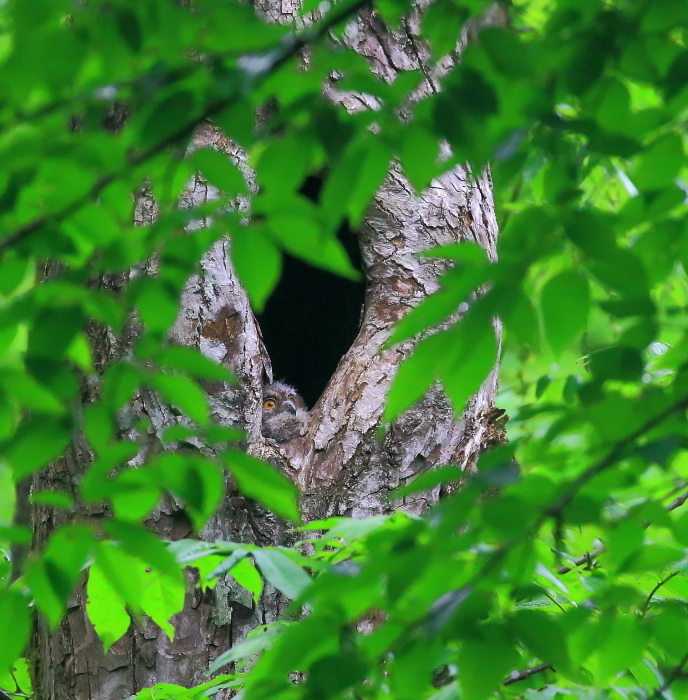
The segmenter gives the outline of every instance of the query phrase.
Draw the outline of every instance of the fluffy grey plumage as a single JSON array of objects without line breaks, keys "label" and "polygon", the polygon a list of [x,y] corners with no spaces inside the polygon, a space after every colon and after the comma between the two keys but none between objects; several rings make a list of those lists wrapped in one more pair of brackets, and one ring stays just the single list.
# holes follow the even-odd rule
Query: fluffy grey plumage
[{"label": "fluffy grey plumage", "polygon": [[278,442],[285,442],[305,433],[305,429],[308,419],[308,411],[303,400],[293,387],[281,382],[275,382],[264,387],[263,394],[262,423],[262,433],[264,437],[271,438]]}]

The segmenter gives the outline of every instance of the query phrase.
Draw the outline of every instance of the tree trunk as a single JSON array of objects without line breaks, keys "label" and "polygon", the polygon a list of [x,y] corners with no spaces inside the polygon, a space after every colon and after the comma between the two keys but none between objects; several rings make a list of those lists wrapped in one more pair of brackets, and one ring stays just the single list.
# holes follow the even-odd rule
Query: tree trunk
[{"label": "tree trunk", "polygon": [[[456,166],[417,196],[399,168],[393,166],[368,212],[359,236],[367,287],[360,331],[311,412],[308,434],[280,445],[268,444],[260,436],[262,382],[273,380],[270,362],[248,300],[232,268],[228,240],[216,243],[202,261],[202,273],[190,279],[182,296],[179,317],[170,335],[173,342],[196,348],[235,372],[239,387],[208,383],[205,388],[217,423],[246,429],[248,451],[281,467],[299,486],[303,521],[339,514],[357,518],[404,509],[418,514],[440,497],[439,488],[394,503],[388,500],[391,490],[440,463],[469,468],[491,437],[490,416],[496,388],[496,373],[491,374],[457,421],[447,399],[438,385],[379,436],[378,430],[388,387],[400,363],[412,350],[415,340],[390,348],[383,347],[396,321],[438,287],[437,279],[448,263],[416,254],[431,247],[465,240],[476,241],[494,260],[497,232],[489,172],[476,176]],[[173,643],[148,619],[134,624],[106,655],[85,614],[85,581],[74,591],[67,615],[56,631],[50,633],[44,621],[37,621],[33,644],[37,700],[120,700],[156,682],[196,685],[210,662],[258,625],[279,618],[285,601],[267,585],[258,606],[229,578],[219,583],[212,596],[193,590],[193,574],[189,572],[185,609],[174,618],[175,636]],[[236,491],[228,478],[225,501],[201,534],[203,538],[250,542],[263,545],[290,544],[290,535],[282,522]],[[347,36],[353,47],[370,58],[374,70],[388,81],[397,71],[417,68],[423,60],[410,23],[404,35],[389,34],[368,13]],[[75,484],[91,459],[86,445],[76,440],[65,457],[35,478],[34,488],[75,492]],[[131,416],[147,416],[152,424],[138,460],[163,448],[157,435],[180,419],[152,392],[140,392],[131,405]],[[172,498],[166,498],[146,524],[161,537],[172,540],[192,536],[191,525]],[[41,547],[55,527],[75,519],[98,519],[108,514],[101,508],[84,508],[73,514],[40,506],[34,510],[35,546]],[[133,323],[121,339],[94,326],[91,335],[99,367],[127,353],[137,328]],[[211,145],[237,158],[233,145],[209,126],[197,134],[196,145]],[[197,179],[189,188],[183,205],[195,205],[216,195],[207,184]],[[154,203],[142,196],[137,213],[142,225],[154,219]],[[333,100],[353,109],[351,96],[333,93]],[[121,433],[131,434],[131,419],[122,418]],[[83,403],[89,402],[93,389],[84,384]],[[102,280],[102,284],[117,288],[124,280]]]}]

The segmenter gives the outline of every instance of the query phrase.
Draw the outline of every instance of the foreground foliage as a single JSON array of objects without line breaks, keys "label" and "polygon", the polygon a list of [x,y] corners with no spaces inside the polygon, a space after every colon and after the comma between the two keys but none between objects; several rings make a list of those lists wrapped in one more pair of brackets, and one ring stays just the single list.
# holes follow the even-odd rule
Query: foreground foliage
[{"label": "foreground foliage", "polygon": [[[82,569],[89,566],[89,616],[106,647],[125,632],[132,614],[145,613],[171,634],[170,616],[182,607],[183,565],[197,566],[205,586],[227,571],[257,598],[264,578],[293,600],[294,620],[257,630],[247,643],[217,660],[211,674],[230,662],[255,661],[247,674],[222,675],[192,691],[167,686],[140,692],[138,698],[203,697],[220,687],[243,687],[243,698],[463,698],[508,697],[655,698],[687,694],[688,620],[685,548],[688,544],[686,437],[688,322],[685,131],[688,102],[687,2],[517,1],[513,10],[514,30],[486,28],[432,97],[409,107],[405,97],[424,77],[412,72],[389,86],[372,78],[364,60],[323,40],[329,29],[339,33],[356,6],[343,2],[302,33],[262,23],[244,5],[195,0],[193,13],[167,0],[28,3],[15,0],[0,8],[0,295],[0,418],[3,542],[24,543],[31,533],[11,525],[11,487],[62,454],[74,431],[83,431],[95,456],[78,497],[87,502],[109,501],[114,515],[98,533],[85,523],[62,527],[13,584],[5,561],[0,596],[0,688],[28,690],[22,655],[29,636],[31,606],[56,626]],[[193,352],[164,344],[184,282],[212,241],[231,233],[234,262],[256,309],[260,309],[277,281],[284,250],[338,274],[355,274],[334,234],[344,217],[356,227],[394,156],[418,190],[452,163],[491,164],[502,234],[496,265],[468,243],[433,253],[456,261],[441,290],[402,321],[392,343],[446,318],[478,285],[489,285],[461,324],[423,340],[394,380],[385,417],[390,422],[439,379],[459,412],[497,358],[491,319],[499,315],[505,327],[500,400],[510,415],[510,444],[485,455],[474,478],[421,519],[404,516],[314,523],[313,554],[224,543],[181,542],[167,547],[140,525],[164,490],[183,500],[198,530],[220,502],[224,465],[244,491],[289,520],[298,516],[292,486],[242,453],[222,447],[237,435],[212,425],[198,379],[228,380],[226,372]],[[116,413],[145,384],[188,416],[190,427],[166,436],[172,442],[192,432],[219,449],[220,459],[164,453],[134,471],[124,466],[138,445],[115,440]],[[95,374],[84,326],[93,319],[118,333],[134,309],[145,325],[132,359],[112,364],[103,373],[98,399],[82,415],[73,409],[82,376]],[[209,118],[248,151],[259,184],[249,224],[225,204],[246,193],[245,179],[232,162],[210,150],[183,151],[195,125]],[[443,0],[432,5],[422,26],[436,58],[452,50],[460,25],[484,3]],[[326,103],[320,87],[333,70],[343,75],[340,83],[375,96],[381,109],[349,116]],[[117,298],[87,282],[100,274],[119,274],[157,252],[159,276],[138,276]],[[185,184],[198,172],[228,196],[199,210],[179,210],[176,203]],[[146,185],[160,209],[155,226],[134,227],[131,194]],[[306,175],[326,167],[328,174],[318,206],[296,193]],[[425,476],[409,490],[457,480],[451,465]],[[381,1],[374,5],[387,24],[396,25],[406,5]],[[60,273],[37,285],[34,273],[46,258],[61,263]],[[256,131],[254,109],[271,100],[280,108]],[[36,493],[35,501],[69,509],[69,495]],[[115,131],[103,127],[125,102],[129,118]],[[187,236],[183,225],[210,215],[213,225]],[[302,44],[311,43],[308,73],[297,67]],[[438,164],[438,138],[449,142],[454,156]],[[360,620],[373,621],[369,635],[357,631]],[[399,122],[401,105],[412,118]]]}]

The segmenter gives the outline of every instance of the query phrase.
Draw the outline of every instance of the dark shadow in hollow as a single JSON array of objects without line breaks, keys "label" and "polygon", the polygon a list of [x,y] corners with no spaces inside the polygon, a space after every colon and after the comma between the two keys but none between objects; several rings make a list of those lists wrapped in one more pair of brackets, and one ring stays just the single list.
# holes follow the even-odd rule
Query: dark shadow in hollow
[{"label": "dark shadow in hollow", "polygon": [[[349,349],[359,330],[365,292],[364,278],[355,282],[311,266],[289,255],[284,255],[281,278],[258,319],[267,351],[272,363],[274,378],[294,385],[311,409],[320,396],[344,353]],[[337,233],[354,267],[362,271],[362,262],[357,236],[344,224]],[[308,177],[301,190],[302,194],[316,202],[322,183],[318,177]]]}]

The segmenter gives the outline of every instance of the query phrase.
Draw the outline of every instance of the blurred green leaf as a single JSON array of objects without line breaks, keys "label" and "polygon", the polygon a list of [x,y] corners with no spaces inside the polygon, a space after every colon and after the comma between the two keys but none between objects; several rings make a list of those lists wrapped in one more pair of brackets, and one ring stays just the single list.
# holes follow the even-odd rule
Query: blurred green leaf
[{"label": "blurred green leaf", "polygon": [[253,596],[254,603],[257,605],[263,588],[262,582],[260,576],[247,557],[243,557],[235,564],[231,568],[229,572],[234,579],[243,587],[250,591]]},{"label": "blurred green leaf", "polygon": [[348,215],[352,227],[358,227],[367,207],[387,172],[391,155],[380,139],[369,133],[365,133],[349,144],[345,153],[336,163],[325,184],[322,194],[322,207],[332,224],[337,224],[341,216]]},{"label": "blurred green leaf", "polygon": [[26,476],[60,456],[69,443],[71,432],[64,422],[54,418],[36,416],[23,421],[19,427],[7,450],[6,457],[12,468],[16,479]]},{"label": "blurred green leaf", "polygon": [[249,297],[256,312],[262,311],[267,300],[279,280],[281,268],[281,255],[268,236],[255,226],[245,231],[238,229],[233,233],[231,246],[232,260],[236,267],[238,275]]},{"label": "blurred green leaf", "polygon": [[311,580],[304,570],[279,550],[271,549],[255,549],[251,553],[261,573],[272,585],[289,598],[298,598],[309,584]]},{"label": "blurred green leaf", "polygon": [[499,686],[512,669],[518,665],[519,656],[516,650],[502,630],[485,624],[478,634],[463,643],[461,654],[462,663],[459,669],[458,677],[463,692],[462,697],[473,700],[481,700],[490,696]]},{"label": "blurred green leaf", "polygon": [[153,460],[151,465],[160,483],[184,501],[186,510],[192,521],[196,530],[200,530],[208,519],[215,511],[222,499],[224,492],[224,480],[219,466],[203,456],[189,453],[166,453]]},{"label": "blurred green leaf", "polygon": [[246,187],[244,179],[234,163],[232,163],[228,156],[218,151],[211,149],[199,149],[192,154],[191,159],[194,167],[198,169],[211,183],[226,193],[231,194],[244,191]]},{"label": "blurred green leaf", "polygon": [[208,407],[205,394],[196,383],[187,377],[180,375],[157,374],[148,377],[148,382],[152,388],[159,392],[162,398],[182,410],[193,420],[202,425],[207,424],[209,417]]},{"label": "blurred green leaf", "polygon": [[541,302],[545,332],[553,350],[558,355],[576,338],[584,331],[587,322],[590,293],[587,280],[573,272],[563,272],[549,279],[542,291]]},{"label": "blurred green leaf", "polygon": [[237,450],[230,450],[223,453],[223,459],[235,480],[240,491],[245,495],[256,500],[279,516],[298,523],[299,513],[296,502],[296,490],[292,483],[282,475],[273,467],[260,460]]},{"label": "blurred green leaf", "polygon": [[11,669],[16,660],[23,653],[25,645],[29,642],[30,628],[30,617],[27,602],[17,590],[2,590],[0,594],[0,637],[3,641],[0,645],[0,672],[4,673]]}]

